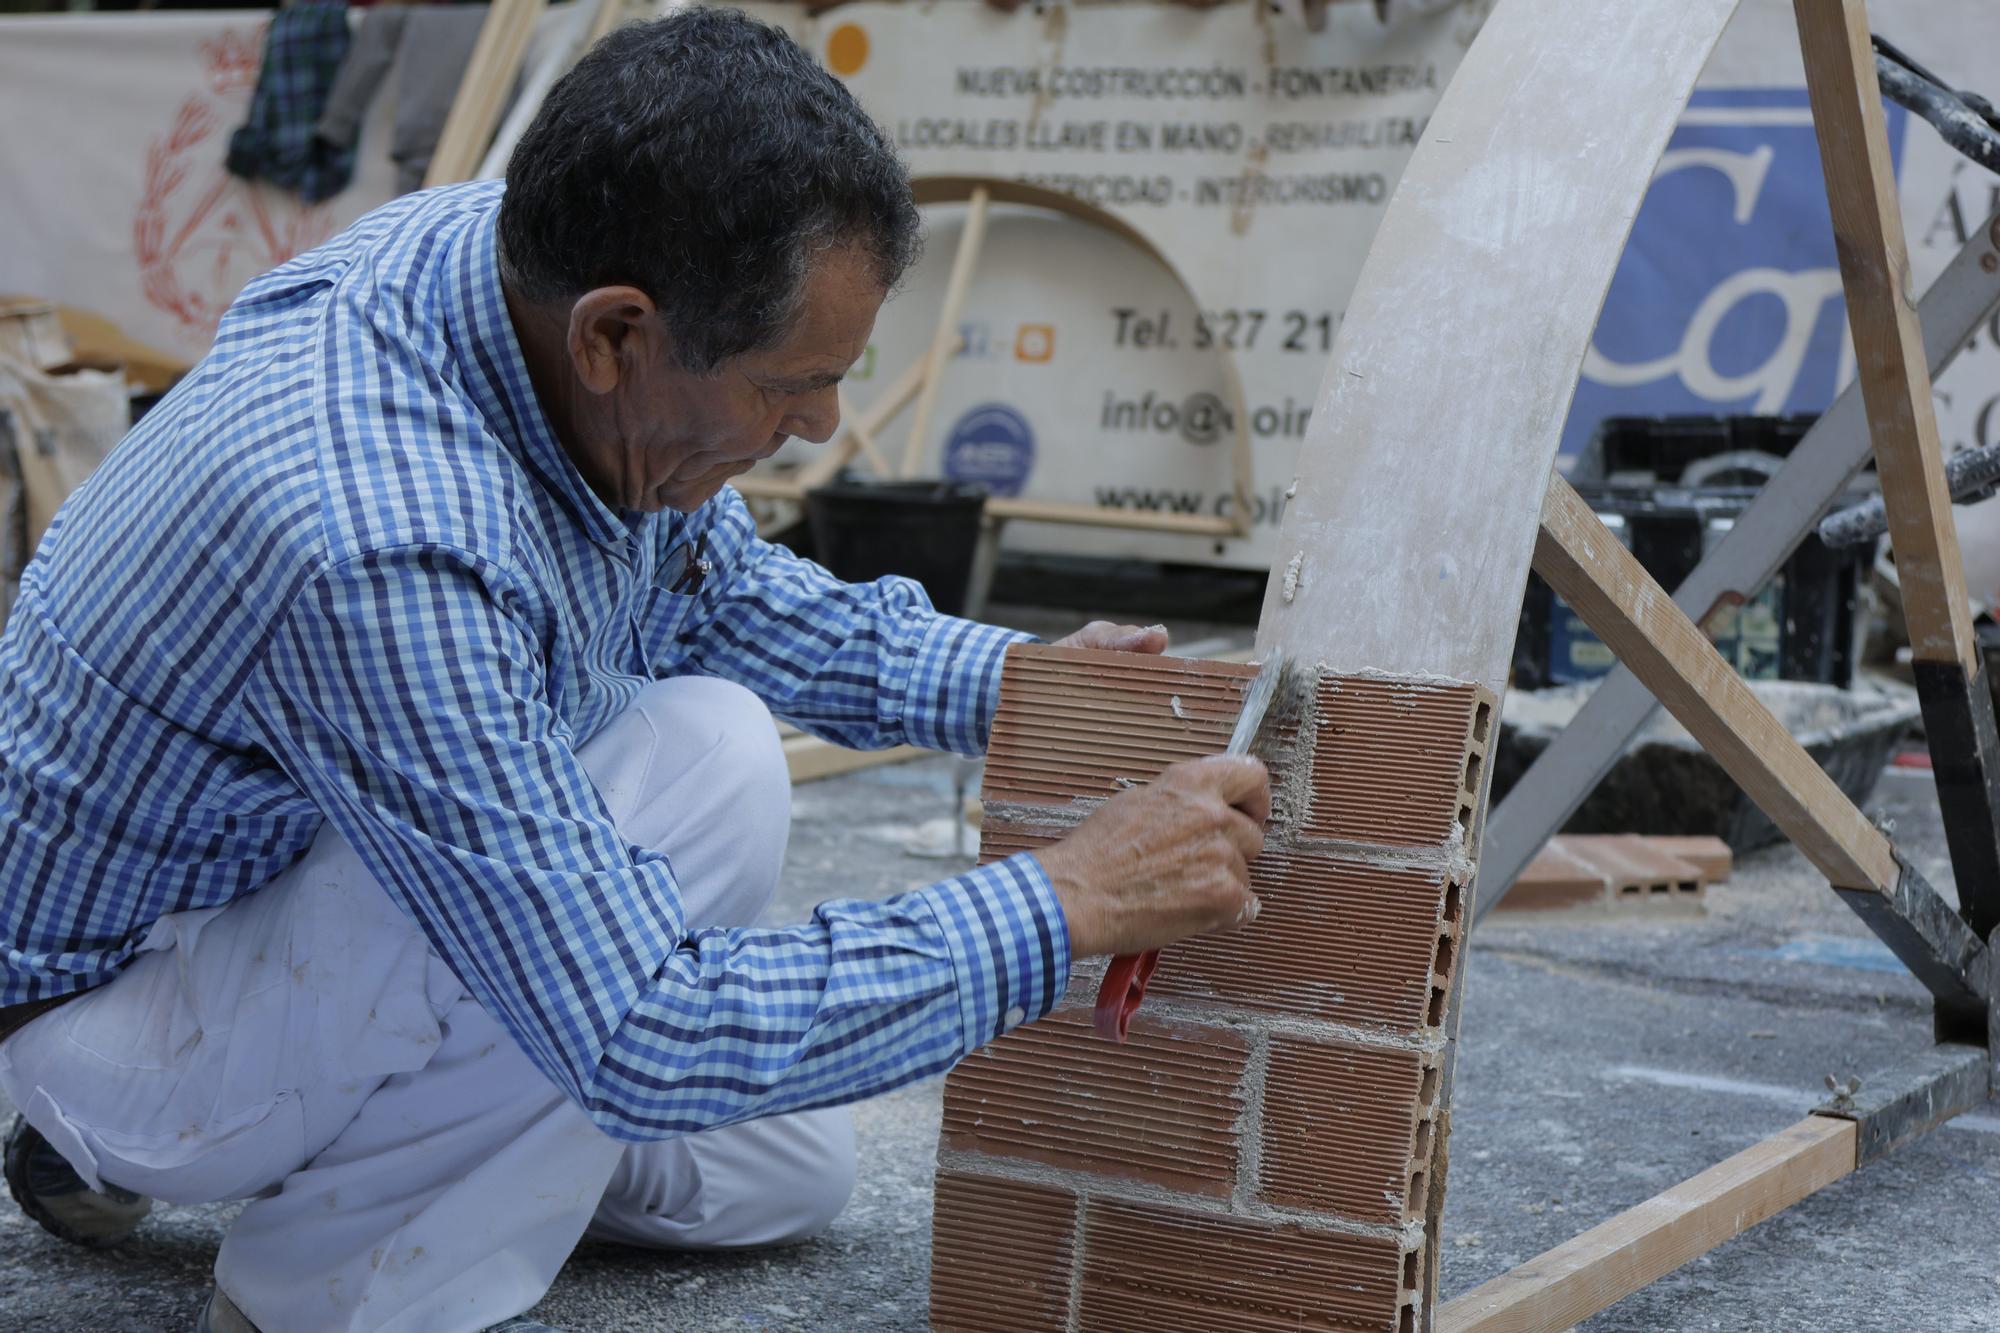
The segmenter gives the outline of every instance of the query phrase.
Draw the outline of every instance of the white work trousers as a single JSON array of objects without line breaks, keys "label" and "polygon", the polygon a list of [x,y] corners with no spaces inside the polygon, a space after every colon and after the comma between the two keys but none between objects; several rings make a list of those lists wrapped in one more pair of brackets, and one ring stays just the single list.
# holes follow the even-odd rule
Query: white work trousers
[{"label": "white work trousers", "polygon": [[[854,1180],[852,1123],[845,1108],[785,1115],[633,1148],[610,1139],[532,1065],[329,828],[301,862],[259,891],[225,906],[164,917],[130,966],[110,983],[33,1021],[0,1046],[0,1088],[84,1176],[177,1204],[252,1198],[226,1236],[215,1267],[218,1284],[264,1333],[453,1333],[480,1329],[534,1306],[584,1233],[635,1245],[680,1249],[779,1244],[822,1229],[845,1203]],[[791,789],[770,716],[750,693],[720,680],[690,678],[654,683],[579,754],[627,839],[670,856],[691,925],[750,925],[771,898],[785,850]]]}]

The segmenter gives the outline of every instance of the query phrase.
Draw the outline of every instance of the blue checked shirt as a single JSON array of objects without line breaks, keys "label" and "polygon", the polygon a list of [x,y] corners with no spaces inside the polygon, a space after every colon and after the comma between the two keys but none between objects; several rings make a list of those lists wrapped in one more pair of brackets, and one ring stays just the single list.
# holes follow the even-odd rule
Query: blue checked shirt
[{"label": "blue checked shirt", "polygon": [[[1043,870],[1026,854],[881,902],[834,900],[792,929],[690,929],[669,861],[622,839],[574,753],[651,679],[694,673],[740,681],[801,728],[847,745],[983,750],[1010,633],[935,613],[913,582],[848,585],[759,538],[733,490],[691,515],[620,516],[594,496],[552,434],[531,390],[495,273],[496,183],[410,195],[248,286],[222,323],[211,354],[137,427],[61,511],[29,568],[0,646],[0,918],[4,928],[4,1004],[59,994],[107,981],[163,914],[225,903],[271,881],[330,823],[542,1070],[616,1137],[645,1140],[871,1094],[931,1073],[1054,1003],[1069,973],[1068,933]],[[701,535],[716,569],[696,593],[670,590],[686,544]]]}]

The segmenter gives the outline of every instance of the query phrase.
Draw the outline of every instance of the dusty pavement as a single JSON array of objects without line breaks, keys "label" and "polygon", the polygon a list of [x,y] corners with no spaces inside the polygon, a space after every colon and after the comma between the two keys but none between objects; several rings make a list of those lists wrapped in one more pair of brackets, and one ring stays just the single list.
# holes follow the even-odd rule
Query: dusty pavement
[{"label": "dusty pavement", "polygon": [[[1926,997],[1788,847],[1748,857],[1699,919],[1550,926],[1491,918],[1472,948],[1455,1120],[1442,1290],[1453,1295],[1786,1126],[1820,1098],[1823,1076],[1884,1069],[1929,1039]],[[1588,1330],[1920,1330],[1931,1333],[2000,1329],[2000,1108],[1989,1108],[1839,1183],[1587,1323]],[[790,1251],[728,1256],[663,1256],[607,1246],[580,1250],[536,1315],[578,1333],[650,1330],[921,1330],[925,1324],[931,1168],[940,1101],[935,1080],[856,1107],[862,1165],[855,1200],[826,1236]],[[164,1209],[118,1252],[93,1255],[53,1241],[0,1198],[0,1330],[179,1330],[191,1328],[230,1207]],[[866,771],[797,788],[785,886],[770,919],[799,920],[823,897],[886,895],[949,874],[962,862],[912,857],[902,844],[951,810],[952,761],[938,759]],[[1890,812],[1918,867],[1949,892],[1950,875],[1928,775],[1890,774],[1871,803]]]}]

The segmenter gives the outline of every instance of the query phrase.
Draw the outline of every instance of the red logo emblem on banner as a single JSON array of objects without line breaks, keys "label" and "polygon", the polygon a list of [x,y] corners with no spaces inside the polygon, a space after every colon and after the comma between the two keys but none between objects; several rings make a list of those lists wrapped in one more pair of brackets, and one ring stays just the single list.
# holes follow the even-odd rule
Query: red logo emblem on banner
[{"label": "red logo emblem on banner", "polygon": [[205,89],[187,96],[164,133],[147,146],[141,197],[132,230],[145,300],[172,315],[188,335],[204,340],[212,336],[221,316],[246,281],[326,239],[332,230],[330,210],[324,205],[306,206],[290,194],[232,176],[223,168],[226,132],[242,117],[245,95],[254,87],[261,60],[264,26],[230,30],[200,44]]}]

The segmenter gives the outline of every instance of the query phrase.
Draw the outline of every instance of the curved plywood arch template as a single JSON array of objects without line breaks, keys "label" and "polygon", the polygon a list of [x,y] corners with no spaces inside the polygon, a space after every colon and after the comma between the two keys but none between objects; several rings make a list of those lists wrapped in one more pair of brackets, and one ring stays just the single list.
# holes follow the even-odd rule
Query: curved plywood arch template
[{"label": "curved plywood arch template", "polygon": [[[1402,689],[1440,681],[1469,683],[1497,698],[1504,692],[1521,602],[1560,436],[1603,299],[1667,138],[1737,0],[1645,0],[1580,8],[1560,0],[1503,0],[1441,100],[1382,222],[1351,297],[1301,452],[1258,632],[1259,650],[1281,649],[1328,672],[1403,677]],[[1429,1202],[1415,1298],[1424,1330],[1432,1326],[1450,1111],[1451,1078],[1462,978],[1438,968],[1409,982],[1444,989],[1439,1080],[1411,1109],[1417,1121],[1437,1126],[1428,1146]],[[1476,865],[1485,776],[1468,768],[1465,819],[1451,841],[1456,882],[1469,891]],[[1337,770],[1356,738],[1339,730],[1317,738],[1311,765]],[[1462,958],[1466,916],[1439,930]]]},{"label": "curved plywood arch template", "polygon": [[1442,98],[1389,206],[1351,297],[1300,455],[1296,496],[1287,509],[1259,632],[1260,648],[1279,645],[1338,669],[1434,674],[1503,689],[1547,478],[1601,302],[1665,141],[1736,0],[1648,0],[1581,7],[1556,0],[1503,0]]},{"label": "curved plywood arch template", "polygon": [[[1062,214],[1113,234],[1162,266],[1192,303],[1198,304],[1191,285],[1158,245],[1135,226],[1104,209],[1055,190],[999,177],[943,175],[913,178],[911,187],[918,206],[964,203],[972,205],[971,222],[959,248],[941,312],[940,327],[925,354],[863,418],[867,435],[878,436],[913,397],[918,403],[903,471],[913,471],[929,418],[929,407],[943,367],[948,364],[959,302],[968,283],[983,231],[985,210],[992,203],[1026,206]],[[1151,530],[1212,537],[1241,537],[1249,532],[1254,474],[1249,407],[1233,355],[1219,346],[1215,348],[1232,419],[1231,456],[1233,502],[1229,518],[1102,508],[1093,505],[999,498],[989,500],[985,512],[997,518]],[[799,477],[822,483],[861,448],[861,439],[845,429],[829,453],[802,470]],[[735,483],[745,495],[795,499],[802,486],[754,474]]]},{"label": "curved plywood arch template", "polygon": [[[941,1329],[1343,1328],[1403,1333],[1432,1328],[1464,929],[1497,704],[1564,417],[1604,293],[1658,157],[1735,0],[1501,0],[1443,97],[1387,211],[1351,299],[1307,436],[1259,631],[1259,646],[1320,667],[1272,758],[1277,814],[1254,872],[1264,912],[1239,934],[1166,950],[1153,981],[1144,1044],[1108,1056],[1077,1009],[978,1052],[947,1081],[934,1248],[932,1321]],[[1120,663],[1039,649],[1010,659],[987,782],[1012,781],[988,815],[986,856],[1063,835],[1062,820],[1036,814],[1147,776],[1144,768],[1238,687],[1212,663],[1151,683]],[[1016,1244],[1006,1221],[1030,1211],[1040,1220],[1032,1244]],[[1121,720],[1116,733],[1076,721],[1075,709]]]}]

